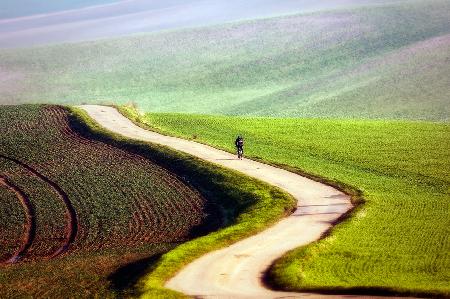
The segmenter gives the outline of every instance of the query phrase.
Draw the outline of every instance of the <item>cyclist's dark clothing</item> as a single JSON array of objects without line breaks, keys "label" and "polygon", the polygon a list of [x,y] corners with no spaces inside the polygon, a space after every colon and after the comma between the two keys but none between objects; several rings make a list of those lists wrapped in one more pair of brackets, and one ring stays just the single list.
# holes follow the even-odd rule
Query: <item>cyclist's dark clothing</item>
[{"label": "cyclist's dark clothing", "polygon": [[243,139],[241,138],[237,138],[235,141],[235,146],[239,149],[243,149],[244,143]]}]

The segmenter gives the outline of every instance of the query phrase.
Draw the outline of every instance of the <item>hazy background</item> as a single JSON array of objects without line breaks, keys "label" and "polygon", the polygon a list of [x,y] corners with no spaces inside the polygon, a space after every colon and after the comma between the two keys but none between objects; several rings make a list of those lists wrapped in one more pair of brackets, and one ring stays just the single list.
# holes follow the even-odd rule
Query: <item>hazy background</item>
[{"label": "hazy background", "polygon": [[24,47],[51,43],[70,42],[126,35],[137,33],[196,26],[215,24],[237,20],[313,11],[359,5],[392,2],[400,2],[393,0],[326,0],[322,1],[308,0],[199,0],[134,0],[124,1],[102,0],[65,0],[51,1],[29,0],[20,0],[16,1],[0,1],[0,47],[4,48],[13,47]]}]

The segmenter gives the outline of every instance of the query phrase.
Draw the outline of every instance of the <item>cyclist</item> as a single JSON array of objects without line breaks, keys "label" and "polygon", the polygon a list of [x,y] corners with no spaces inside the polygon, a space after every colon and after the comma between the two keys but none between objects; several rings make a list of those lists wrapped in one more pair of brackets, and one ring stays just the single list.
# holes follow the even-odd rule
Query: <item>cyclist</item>
[{"label": "cyclist", "polygon": [[244,141],[242,136],[238,136],[235,141],[235,145],[237,149],[238,157],[240,159],[244,158],[243,157],[243,151]]}]

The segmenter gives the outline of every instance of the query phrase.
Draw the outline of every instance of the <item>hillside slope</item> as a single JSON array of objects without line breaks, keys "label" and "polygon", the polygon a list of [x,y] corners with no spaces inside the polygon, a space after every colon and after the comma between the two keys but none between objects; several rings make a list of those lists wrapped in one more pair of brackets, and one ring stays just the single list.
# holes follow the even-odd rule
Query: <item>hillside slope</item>
[{"label": "hillside slope", "polygon": [[[160,256],[181,243],[232,224],[240,223],[240,234],[232,226],[227,242],[262,229],[282,217],[296,206],[293,198],[274,187],[243,175],[164,147],[125,138],[106,131],[79,109],[45,105],[0,106],[0,297],[64,298],[68,296],[79,298],[122,298],[135,293],[134,283]],[[178,255],[181,263],[165,265],[164,275],[171,275],[186,262],[185,255]],[[189,252],[190,256],[211,250],[218,241]]]},{"label": "hillside slope", "polygon": [[211,27],[173,31],[108,40],[15,50],[0,50],[0,98],[2,103],[53,101],[58,103],[105,102],[121,103],[135,101],[144,111],[205,113],[241,115],[331,117],[398,118],[445,120],[449,118],[450,78],[449,58],[450,48],[450,2],[440,0],[427,1],[406,1],[390,4],[264,19]]},{"label": "hillside slope", "polygon": [[312,245],[296,249],[275,265],[271,274],[272,282],[282,289],[294,291],[306,290],[335,292],[343,294],[399,294],[429,297],[430,293],[440,298],[450,296],[450,216],[448,212],[450,208],[450,124],[416,121],[341,120],[266,118],[215,116],[147,113],[141,120],[161,132],[188,138],[233,152],[233,141],[238,132],[244,136],[246,156],[285,166],[290,170],[298,170],[352,186],[362,192],[366,201],[351,218],[336,227],[328,237]]},{"label": "hillside slope", "polygon": [[335,8],[395,2],[400,0],[324,0],[320,1],[308,0],[249,0],[245,1],[237,0],[151,0],[130,0],[126,1],[110,0],[73,0],[53,1],[45,3],[38,3],[34,0],[17,0],[13,2],[7,1],[0,2],[0,48],[26,47],[54,43],[83,41],[111,37],[125,36],[131,34],[199,26],[204,26],[240,20],[316,11]]},{"label": "hillside slope", "polygon": [[174,175],[139,155],[93,140],[82,137],[71,128],[69,113],[61,107],[45,106],[9,106],[0,108],[0,194],[1,198],[0,221],[0,297],[60,297],[69,292],[76,297],[86,297],[95,294],[105,296],[109,285],[107,277],[121,266],[168,250],[178,243],[190,239],[192,231],[206,219],[205,200],[201,195]]}]

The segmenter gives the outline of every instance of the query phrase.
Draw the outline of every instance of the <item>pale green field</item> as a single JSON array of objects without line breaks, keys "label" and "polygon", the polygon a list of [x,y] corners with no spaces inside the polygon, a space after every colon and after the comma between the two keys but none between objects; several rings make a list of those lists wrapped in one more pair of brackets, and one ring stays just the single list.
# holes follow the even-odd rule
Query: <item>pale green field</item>
[{"label": "pale green field", "polygon": [[233,140],[238,133],[245,137],[247,156],[296,169],[337,182],[344,183],[362,191],[366,202],[349,220],[337,226],[332,235],[316,244],[295,251],[275,267],[271,280],[279,287],[298,290],[307,289],[352,292],[367,292],[450,295],[450,201],[450,125],[425,122],[297,119],[224,117],[175,114],[146,114],[145,122],[159,131],[197,140],[233,152]]},{"label": "pale green field", "polygon": [[37,14],[44,14],[61,11],[80,8],[87,6],[104,4],[117,2],[119,0],[69,0],[47,1],[23,0],[17,0],[13,1],[2,1],[0,4],[0,19],[5,18],[5,19],[25,16]]},{"label": "pale green field", "polygon": [[142,110],[157,112],[182,112],[238,115],[347,117],[358,118],[404,118],[438,120],[447,120],[450,114],[449,98],[450,70],[448,63],[450,48],[450,2],[441,0],[426,1],[402,1],[395,4],[373,5],[367,8],[353,8],[251,21],[201,28],[139,35],[123,38],[22,49],[0,50],[0,103],[46,102],[70,104],[78,104],[83,102],[118,103],[135,102]]}]

